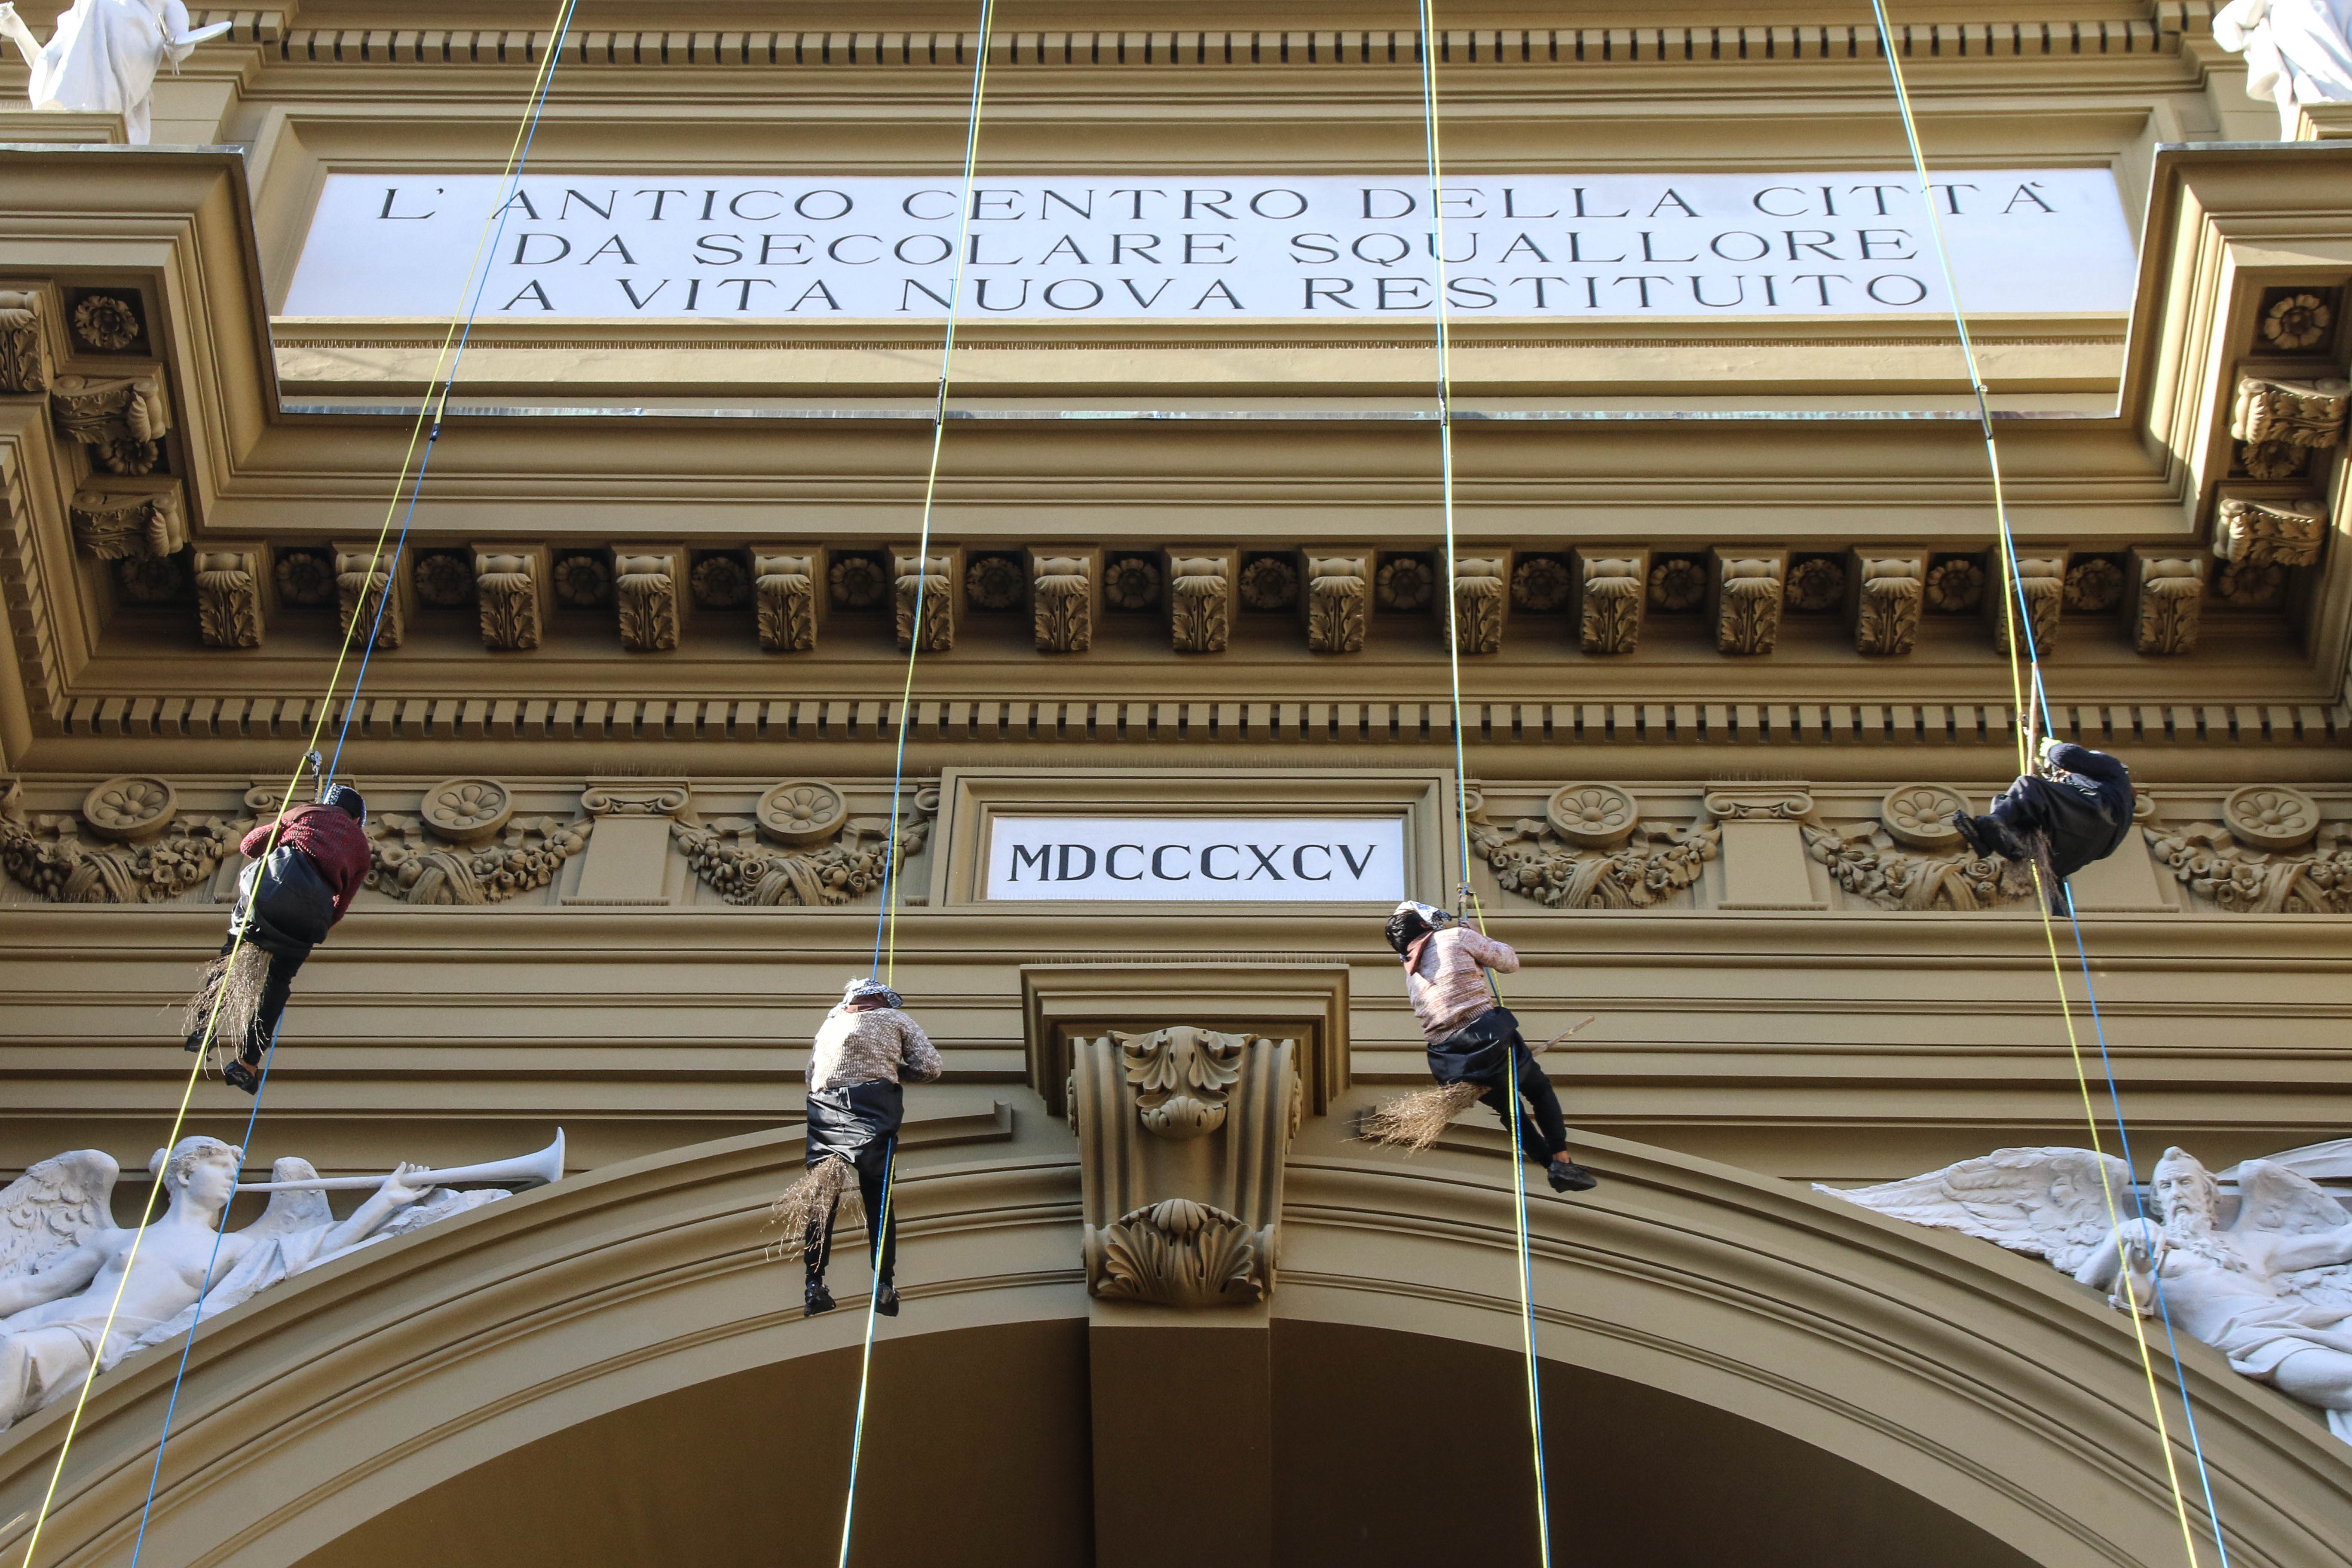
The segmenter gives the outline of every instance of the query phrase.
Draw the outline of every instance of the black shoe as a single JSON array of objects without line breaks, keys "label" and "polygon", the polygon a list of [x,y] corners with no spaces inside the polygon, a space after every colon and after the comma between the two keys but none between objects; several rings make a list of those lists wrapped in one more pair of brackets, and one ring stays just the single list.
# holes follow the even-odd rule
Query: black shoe
[{"label": "black shoe", "polygon": [[261,1083],[260,1076],[247,1064],[240,1058],[231,1060],[223,1070],[224,1082],[257,1098]]},{"label": "black shoe", "polygon": [[895,1287],[886,1285],[880,1289],[875,1299],[873,1310],[879,1316],[895,1318],[899,1312],[900,1297]]},{"label": "black shoe", "polygon": [[806,1286],[805,1296],[804,1317],[811,1317],[835,1310],[836,1304],[824,1285],[819,1282],[811,1282]]},{"label": "black shoe", "polygon": [[1554,1191],[1565,1193],[1591,1191],[1599,1184],[1597,1176],[1587,1168],[1571,1162],[1549,1163],[1547,1168],[1548,1178]]}]

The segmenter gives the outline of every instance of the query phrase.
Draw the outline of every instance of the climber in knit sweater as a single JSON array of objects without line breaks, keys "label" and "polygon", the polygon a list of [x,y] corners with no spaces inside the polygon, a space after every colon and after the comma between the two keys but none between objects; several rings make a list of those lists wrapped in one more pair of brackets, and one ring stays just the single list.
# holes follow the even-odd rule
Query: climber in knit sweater
[{"label": "climber in knit sweater", "polygon": [[348,911],[373,865],[373,850],[364,831],[366,806],[360,791],[336,784],[317,803],[299,805],[248,832],[239,847],[249,862],[241,873],[228,935],[187,1005],[185,1046],[193,1053],[212,1045],[223,1057],[224,1080],[250,1094],[259,1093],[259,1069],[276,1033],[296,975],[312,949]]},{"label": "climber in knit sweater", "polygon": [[[1520,1147],[1531,1158],[1539,1153],[1555,1191],[1585,1192],[1598,1185],[1596,1176],[1569,1157],[1565,1126],[1557,1094],[1519,1033],[1517,1018],[1498,1005],[1484,972],[1516,973],[1519,961],[1511,947],[1458,923],[1431,905],[1409,901],[1399,905],[1387,925],[1387,939],[1405,965],[1408,994],[1427,1042],[1427,1060],[1437,1087],[1379,1106],[1360,1122],[1359,1132],[1369,1140],[1425,1149],[1454,1113],[1475,1099],[1495,1110],[1507,1130],[1516,1121]],[[1508,1103],[1514,1058],[1519,1106]]]},{"label": "climber in knit sweater", "polygon": [[824,1283],[835,1222],[853,1175],[866,1221],[869,1258],[874,1269],[876,1313],[895,1317],[900,1301],[894,1284],[897,1229],[887,1190],[897,1134],[903,1119],[902,1080],[927,1082],[940,1078],[944,1063],[919,1025],[904,1010],[900,995],[877,980],[856,979],[820,1026],[807,1072],[806,1174],[772,1206],[772,1223],[785,1230],[782,1251],[800,1250],[805,1262],[804,1300],[806,1316],[831,1310],[836,1305]]}]

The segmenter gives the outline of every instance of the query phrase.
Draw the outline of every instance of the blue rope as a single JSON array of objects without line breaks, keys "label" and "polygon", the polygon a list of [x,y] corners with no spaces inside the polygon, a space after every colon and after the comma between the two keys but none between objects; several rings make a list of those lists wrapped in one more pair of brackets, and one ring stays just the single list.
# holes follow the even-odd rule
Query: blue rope
[{"label": "blue rope", "polygon": [[[145,1497],[142,1502],[139,1528],[131,1562],[131,1568],[138,1568],[160,1479],[165,1452],[182,1388],[203,1316],[205,1296],[200,1294],[194,1305],[195,1316],[190,1325],[175,1373]],[[283,1023],[282,1012],[265,1055],[251,1110],[239,1147],[240,1158],[235,1180],[241,1182],[250,1157],[250,1144]],[[232,1192],[230,1202],[224,1206],[204,1278],[206,1294],[217,1281],[214,1278],[223,1240],[227,1233],[236,1194]]]}]

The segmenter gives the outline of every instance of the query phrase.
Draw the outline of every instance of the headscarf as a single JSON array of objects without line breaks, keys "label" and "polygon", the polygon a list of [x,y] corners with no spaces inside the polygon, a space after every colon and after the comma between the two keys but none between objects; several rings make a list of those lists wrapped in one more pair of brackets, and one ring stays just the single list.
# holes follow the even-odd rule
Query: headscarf
[{"label": "headscarf", "polygon": [[860,977],[849,981],[845,987],[842,1005],[871,998],[878,998],[884,1006],[896,1009],[903,1007],[903,998],[892,988],[871,977]]}]

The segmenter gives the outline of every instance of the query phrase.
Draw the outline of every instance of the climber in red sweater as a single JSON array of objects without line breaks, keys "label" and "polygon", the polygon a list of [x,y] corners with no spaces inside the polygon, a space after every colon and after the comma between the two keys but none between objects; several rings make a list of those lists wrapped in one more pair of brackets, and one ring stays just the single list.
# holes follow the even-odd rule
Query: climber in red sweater
[{"label": "climber in red sweater", "polygon": [[298,805],[247,834],[239,847],[249,862],[243,869],[227,939],[188,1005],[186,1049],[198,1052],[210,1044],[228,1057],[222,1068],[225,1080],[249,1093],[258,1093],[261,1068],[298,973],[311,950],[347,912],[373,864],[372,849],[364,831],[365,802],[358,790],[335,784],[319,803]]}]

